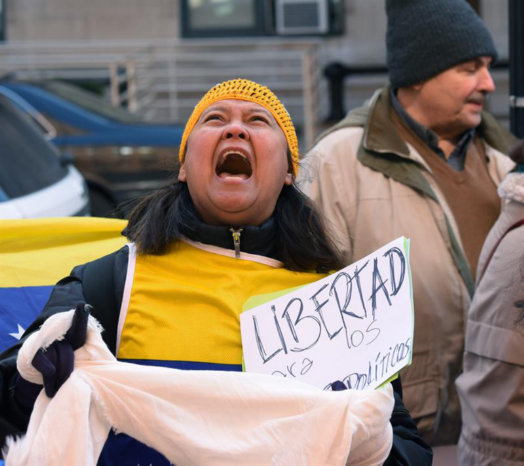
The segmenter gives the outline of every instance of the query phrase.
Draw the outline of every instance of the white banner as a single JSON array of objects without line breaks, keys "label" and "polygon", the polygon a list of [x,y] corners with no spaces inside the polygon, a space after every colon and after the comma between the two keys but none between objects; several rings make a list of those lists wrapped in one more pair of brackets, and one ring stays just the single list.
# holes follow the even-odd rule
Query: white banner
[{"label": "white banner", "polygon": [[392,377],[403,367],[411,363],[414,322],[411,275],[409,263],[409,239],[400,237],[366,257],[318,281],[279,296],[275,294],[256,297],[248,302],[240,318],[245,371],[295,378],[325,389],[338,379],[353,389],[376,388]]}]

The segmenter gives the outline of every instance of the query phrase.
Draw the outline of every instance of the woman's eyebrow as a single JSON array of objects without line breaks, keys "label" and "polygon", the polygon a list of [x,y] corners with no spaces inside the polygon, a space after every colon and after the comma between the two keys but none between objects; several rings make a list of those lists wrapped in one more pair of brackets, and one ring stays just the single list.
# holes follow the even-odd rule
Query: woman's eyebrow
[{"label": "woman's eyebrow", "polygon": [[226,111],[226,107],[222,106],[215,106],[213,107],[209,107],[202,112],[201,116],[203,116],[211,112],[217,111],[222,112]]},{"label": "woman's eyebrow", "polygon": [[270,115],[272,118],[272,114],[266,109],[262,107],[255,107],[247,109],[247,113],[253,114],[251,113],[263,113],[269,117]]},{"label": "woman's eyebrow", "polygon": [[[245,111],[247,114],[262,113],[266,115],[268,117],[273,118],[273,117],[270,111],[269,111],[263,107],[253,106],[255,107],[247,108]],[[208,114],[209,113],[217,111],[218,112],[226,112],[228,109],[228,107],[219,105],[215,106],[209,107],[203,111],[200,117],[201,118]]]}]

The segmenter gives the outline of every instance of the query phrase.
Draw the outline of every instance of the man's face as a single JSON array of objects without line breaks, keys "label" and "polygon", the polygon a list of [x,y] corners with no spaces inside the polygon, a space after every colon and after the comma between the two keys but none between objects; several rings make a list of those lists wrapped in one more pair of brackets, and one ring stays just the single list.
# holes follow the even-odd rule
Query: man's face
[{"label": "man's face", "polygon": [[481,121],[481,112],[487,94],[494,91],[495,86],[489,71],[491,57],[479,57],[479,58],[465,62],[448,69],[420,84],[413,86],[418,92],[416,105],[417,109],[415,119],[435,132],[439,137],[448,138],[453,138],[470,129],[479,125]]},{"label": "man's face", "polygon": [[270,112],[259,104],[238,100],[230,99],[217,102],[211,105],[203,112],[188,139],[186,156],[179,173],[179,180],[187,183],[190,194],[196,209],[206,223],[217,225],[239,226],[244,225],[260,225],[271,216],[283,186],[293,184],[292,174],[288,172],[287,142],[283,132]]}]

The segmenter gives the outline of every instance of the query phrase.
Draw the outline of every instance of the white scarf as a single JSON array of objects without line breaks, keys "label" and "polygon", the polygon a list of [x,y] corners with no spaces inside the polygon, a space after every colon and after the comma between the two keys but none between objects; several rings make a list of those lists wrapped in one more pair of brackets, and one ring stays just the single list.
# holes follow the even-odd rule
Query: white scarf
[{"label": "white scarf", "polygon": [[[19,440],[8,439],[5,465],[69,465],[94,466],[111,428],[127,434],[157,450],[176,465],[236,465],[381,465],[388,456],[392,443],[392,430],[389,420],[394,405],[391,384],[380,390],[327,392],[295,380],[251,373],[208,371],[186,371],[118,362],[101,339],[99,323],[90,315],[86,344],[75,352],[75,370],[51,400],[42,391],[36,401],[26,435]],[[74,310],[50,316],[40,330],[29,337],[19,352],[17,366],[22,377],[34,383],[42,384],[42,375],[30,364],[38,348],[45,348],[64,335],[71,324]]]}]

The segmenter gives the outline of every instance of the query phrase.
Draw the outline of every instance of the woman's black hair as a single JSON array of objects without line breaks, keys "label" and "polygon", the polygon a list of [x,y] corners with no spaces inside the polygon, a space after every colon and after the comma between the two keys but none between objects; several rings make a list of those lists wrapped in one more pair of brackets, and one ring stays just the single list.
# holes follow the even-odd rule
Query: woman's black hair
[{"label": "woman's black hair", "polygon": [[[276,227],[275,236],[275,254],[283,263],[289,270],[326,272],[339,269],[343,266],[340,256],[325,230],[319,215],[309,199],[296,186],[292,185],[283,187],[276,204],[273,216]],[[198,218],[195,210],[192,206],[192,200],[186,183],[175,181],[171,184],[143,198],[130,214],[129,222],[124,234],[137,245],[137,251],[142,254],[161,254],[165,252],[169,244],[184,237],[183,231],[188,229]]]},{"label": "woman's black hair", "polygon": [[274,210],[274,217],[277,232],[275,238],[277,252],[280,259],[288,269],[300,271],[315,270],[319,272],[327,272],[337,270],[343,267],[341,256],[325,230],[321,217],[312,203],[295,185],[283,187]]}]

